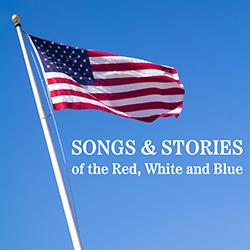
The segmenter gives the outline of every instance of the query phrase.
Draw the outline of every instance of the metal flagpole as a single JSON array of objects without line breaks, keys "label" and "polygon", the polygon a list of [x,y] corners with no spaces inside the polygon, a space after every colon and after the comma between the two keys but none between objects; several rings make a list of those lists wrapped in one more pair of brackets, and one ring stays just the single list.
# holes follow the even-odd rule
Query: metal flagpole
[{"label": "metal flagpole", "polygon": [[59,164],[56,153],[52,138],[47,119],[42,103],[37,86],[36,82],[27,51],[22,34],[20,21],[20,17],[16,15],[12,15],[12,20],[15,25],[22,51],[26,65],[30,81],[34,96],[41,123],[46,141],[51,160],[56,181],[64,210],[70,233],[73,245],[75,250],[83,250],[76,224],[73,214],[69,199]]}]

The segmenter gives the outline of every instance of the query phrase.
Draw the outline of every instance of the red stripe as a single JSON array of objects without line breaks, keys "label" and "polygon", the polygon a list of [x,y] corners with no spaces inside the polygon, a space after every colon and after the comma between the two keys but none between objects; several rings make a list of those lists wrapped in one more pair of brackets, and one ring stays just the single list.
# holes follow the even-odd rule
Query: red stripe
[{"label": "red stripe", "polygon": [[115,109],[119,111],[126,112],[130,112],[142,110],[153,109],[165,109],[172,110],[178,107],[180,107],[182,106],[182,102],[173,103],[159,102],[148,102],[148,103],[130,104],[131,105],[120,106],[116,106]]},{"label": "red stripe", "polygon": [[70,95],[83,97],[87,97],[91,96],[97,99],[102,101],[107,100],[118,100],[128,98],[144,96],[151,95],[159,95],[163,96],[170,95],[180,95],[184,94],[184,90],[179,88],[163,89],[151,88],[147,88],[149,89],[143,89],[137,90],[118,93],[84,93],[79,91],[71,90],[67,89],[67,90],[63,89],[50,91],[51,98],[52,97],[64,95]]},{"label": "red stripe", "polygon": [[178,117],[179,115],[179,113],[170,114],[166,113],[165,114],[157,115],[150,116],[137,118],[133,117],[128,117],[111,111],[106,108],[97,106],[92,104],[86,103],[69,103],[63,102],[61,103],[53,104],[53,106],[55,110],[72,109],[76,110],[89,109],[94,109],[104,111],[106,112],[115,114],[119,116],[133,119],[146,122],[152,122],[158,118],[161,117],[166,117],[173,116]]},{"label": "red stripe", "polygon": [[[136,78],[138,77],[129,78],[125,78],[105,79],[95,79],[96,85],[99,86],[113,86],[127,84],[141,83],[148,82],[175,82],[180,83],[180,81],[179,80],[175,80],[169,77],[165,76],[155,76],[153,77],[144,77]],[[68,83],[77,86],[81,86],[79,87],[83,86],[75,81],[65,78],[56,77],[54,78],[48,78],[47,80],[48,84],[63,83]]]},{"label": "red stripe", "polygon": [[50,84],[55,84],[60,83],[65,84],[63,83],[69,84],[80,87],[84,86],[80,84],[75,81],[74,81],[70,79],[65,78],[61,78],[57,77],[58,78],[47,78],[47,82],[50,86]]},{"label": "red stripe", "polygon": [[176,82],[180,84],[181,83],[180,80],[174,80],[174,79],[167,76],[155,76],[151,77],[137,77],[123,78],[105,79],[95,79],[96,85],[101,86],[112,86],[126,84],[140,83],[149,82]]},{"label": "red stripe", "polygon": [[177,73],[176,69],[170,68],[155,64],[151,63],[142,63],[134,62],[136,63],[130,62],[132,63],[123,63],[105,64],[93,64],[91,65],[92,69],[92,71],[102,72],[103,71],[119,71],[134,70],[153,69],[161,70],[165,72],[167,72],[173,74]]},{"label": "red stripe", "polygon": [[104,56],[118,56],[116,54],[106,53],[108,52],[103,52],[92,50],[87,50],[87,53],[89,57],[93,57]]}]

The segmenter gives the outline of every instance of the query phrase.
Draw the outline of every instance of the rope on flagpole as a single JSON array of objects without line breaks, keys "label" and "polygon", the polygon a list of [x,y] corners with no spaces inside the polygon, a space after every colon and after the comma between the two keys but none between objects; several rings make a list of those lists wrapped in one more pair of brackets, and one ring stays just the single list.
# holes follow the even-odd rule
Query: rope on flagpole
[{"label": "rope on flagpole", "polygon": [[[36,68],[44,94],[46,98],[46,101],[48,105],[50,113],[47,117],[52,117],[53,123],[55,128],[56,134],[58,140],[61,153],[63,158],[66,175],[67,182],[69,187],[71,199],[72,201],[73,212],[76,219],[76,222],[79,233],[80,231],[78,219],[74,196],[73,194],[72,187],[69,174],[68,175],[67,166],[67,162],[64,149],[56,120],[53,108],[52,103],[48,95],[47,88],[47,87],[45,84],[43,79],[39,68],[34,55],[32,51],[30,51],[30,52]],[[28,35],[25,31],[24,33]]]},{"label": "rope on flagpole", "polygon": [[50,114],[49,113],[48,117],[51,116],[53,119],[54,124],[57,136],[59,143],[59,144],[63,159],[65,165],[67,165],[65,154],[64,148],[63,147],[61,138],[59,132],[57,124],[54,116],[54,112],[53,107],[51,101],[48,96],[48,94],[46,90],[47,86],[46,88],[44,81],[42,77],[37,63],[35,59],[35,57],[32,51],[30,51],[31,55],[35,65],[36,69],[37,70],[40,81],[40,82],[42,86],[43,91],[46,98],[47,103],[50,111]]}]

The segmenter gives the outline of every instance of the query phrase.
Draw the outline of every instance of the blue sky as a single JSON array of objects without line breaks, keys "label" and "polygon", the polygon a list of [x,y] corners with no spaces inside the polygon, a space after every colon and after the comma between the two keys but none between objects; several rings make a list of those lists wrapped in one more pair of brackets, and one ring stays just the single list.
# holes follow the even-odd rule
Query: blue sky
[{"label": "blue sky", "polygon": [[[0,3],[1,55],[1,121],[0,125],[1,159],[0,189],[1,203],[0,250],[39,250],[72,249],[71,243],[52,170],[51,165],[16,33],[11,21],[11,14],[16,13],[21,14],[23,29],[31,34],[67,44],[151,60],[156,63],[170,65],[177,68],[186,91],[183,114],[177,119],[173,118],[160,119],[153,123],[149,124],[123,118],[98,111],[59,111],[56,115],[67,157],[67,166],[63,168],[64,175],[69,176],[77,212],[80,230],[85,249],[105,250],[162,249],[180,250],[185,249],[221,250],[248,250],[250,243],[249,232],[250,228],[249,173],[249,124],[250,89],[249,62],[250,51],[249,18],[250,1],[152,1],[51,1],[6,1]],[[244,154],[240,156],[165,156],[145,157],[138,153],[134,157],[90,156],[71,157],[71,143],[72,139],[123,139],[135,139],[140,146],[145,139],[150,139],[158,146],[163,139],[243,139]],[[141,169],[145,161],[181,164],[202,164],[206,162],[226,162],[244,166],[245,173],[239,176],[143,176],[139,178],[124,176],[72,176],[69,171],[74,164],[96,162],[100,164],[109,164],[116,161],[126,164],[136,162]]]}]

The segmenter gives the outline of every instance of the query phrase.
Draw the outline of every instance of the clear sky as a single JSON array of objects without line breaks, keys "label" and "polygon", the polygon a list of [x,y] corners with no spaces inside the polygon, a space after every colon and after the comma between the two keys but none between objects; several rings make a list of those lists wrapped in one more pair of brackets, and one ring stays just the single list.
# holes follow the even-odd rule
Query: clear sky
[{"label": "clear sky", "polygon": [[[249,169],[250,123],[249,114],[250,100],[249,96],[250,86],[249,62],[250,54],[249,15],[250,1],[193,1],[175,0],[135,1],[131,0],[123,1],[64,1],[24,1],[1,1],[0,5],[1,112],[0,134],[1,152],[0,195],[1,199],[0,214],[0,250],[68,250],[72,248],[66,223],[53,174],[49,157],[16,33],[11,21],[11,14],[16,13],[21,14],[23,29],[31,34],[67,44],[141,58],[176,67],[186,90],[183,112],[178,119],[172,118],[160,119],[150,124],[140,122],[93,110],[83,111],[59,111],[56,116],[67,158],[67,166],[63,168],[64,174],[70,177],[81,235],[86,250],[133,250],[137,249],[150,250],[181,250],[185,249],[200,250],[248,250],[250,246],[250,186]],[[163,139],[243,139],[244,154],[240,156],[167,156],[143,157],[139,152],[132,157],[97,156],[87,157],[83,155],[78,157],[71,157],[71,143],[72,139],[135,139],[139,147],[145,139],[151,139],[158,146]],[[100,164],[109,164],[115,161],[126,164],[137,162],[139,168],[143,168],[143,162],[149,161],[187,165],[220,162],[242,165],[245,171],[241,176],[119,176],[71,176],[70,171],[73,164],[96,162]]]}]

